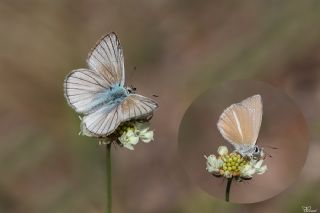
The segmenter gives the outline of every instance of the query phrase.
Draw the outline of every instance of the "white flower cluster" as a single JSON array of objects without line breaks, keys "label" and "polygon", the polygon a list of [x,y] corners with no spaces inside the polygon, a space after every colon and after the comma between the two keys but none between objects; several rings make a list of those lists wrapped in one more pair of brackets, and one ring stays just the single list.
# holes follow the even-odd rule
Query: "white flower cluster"
[{"label": "white flower cluster", "polygon": [[263,159],[256,160],[252,158],[247,158],[242,156],[238,153],[235,152],[229,153],[227,147],[223,146],[220,146],[217,151],[219,155],[217,158],[215,155],[204,156],[206,159],[206,170],[210,173],[218,177],[223,176],[227,178],[236,177],[236,179],[240,181],[243,179],[248,179],[252,178],[254,174],[262,174],[267,171],[267,166],[263,164]]},{"label": "white flower cluster", "polygon": [[149,143],[149,142],[154,140],[153,138],[154,134],[153,130],[149,130],[149,126],[148,123],[133,122],[133,128],[128,128],[128,130],[123,132],[121,136],[118,139],[119,141],[123,146],[124,147],[131,150],[135,150],[133,146],[137,144],[139,141],[140,140],[145,143]]},{"label": "white flower cluster", "polygon": [[267,166],[265,165],[262,166],[263,162],[263,160],[251,160],[245,165],[244,165],[240,171],[240,176],[246,178],[253,178],[251,177],[255,174],[262,174],[266,172],[267,168]]},{"label": "white flower cluster", "polygon": [[206,170],[210,173],[214,173],[212,174],[219,175],[220,173],[220,169],[223,165],[223,161],[221,159],[217,159],[216,156],[212,154],[213,155],[205,156],[205,158],[207,159],[206,166]]}]

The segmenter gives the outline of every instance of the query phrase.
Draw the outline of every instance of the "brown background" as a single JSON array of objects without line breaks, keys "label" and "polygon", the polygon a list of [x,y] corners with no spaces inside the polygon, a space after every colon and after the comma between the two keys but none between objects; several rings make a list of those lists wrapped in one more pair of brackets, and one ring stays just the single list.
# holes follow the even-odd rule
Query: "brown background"
[{"label": "brown background", "polygon": [[[147,96],[159,95],[160,108],[153,118],[152,125],[156,131],[155,142],[148,144],[139,144],[134,152],[120,149],[113,150],[114,186],[114,212],[181,212],[185,213],[202,212],[301,212],[301,205],[308,205],[320,209],[319,190],[320,116],[320,40],[320,2],[316,0],[302,1],[298,0],[268,1],[247,0],[243,1],[143,0],[132,1],[72,0],[1,0],[0,5],[0,202],[0,212],[42,213],[103,212],[105,200],[105,180],[104,149],[98,146],[95,140],[78,136],[79,120],[76,114],[67,104],[63,96],[63,79],[71,69],[86,67],[85,60],[89,50],[100,36],[111,31],[117,31],[124,47],[126,65],[127,83],[135,85],[140,93]],[[286,92],[302,109],[308,123],[310,134],[310,146],[308,158],[303,171],[296,183],[284,193],[267,202],[251,205],[228,205],[215,199],[193,185],[179,163],[177,155],[177,135],[180,122],[185,111],[195,98],[209,88],[223,81],[242,78],[252,78],[266,81]]]}]

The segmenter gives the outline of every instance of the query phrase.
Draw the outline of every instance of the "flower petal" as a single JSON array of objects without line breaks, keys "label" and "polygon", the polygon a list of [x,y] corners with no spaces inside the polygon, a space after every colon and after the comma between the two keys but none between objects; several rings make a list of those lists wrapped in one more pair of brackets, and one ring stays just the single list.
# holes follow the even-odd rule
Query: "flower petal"
[{"label": "flower petal", "polygon": [[262,174],[266,172],[267,170],[267,166],[265,165],[263,166],[258,169],[256,169],[256,173],[258,174]]},{"label": "flower petal", "polygon": [[256,171],[250,164],[246,164],[240,171],[240,176],[248,178],[248,177],[252,177],[253,175]]},{"label": "flower petal", "polygon": [[146,143],[150,143],[149,142],[154,140],[154,132],[152,131],[148,131],[144,133],[139,135],[140,139],[144,142]]},{"label": "flower petal", "polygon": [[134,150],[133,146],[130,144],[124,144],[123,146],[128,149],[130,150]]},{"label": "flower petal", "polygon": [[259,160],[259,161],[255,163],[254,167],[257,169],[261,167],[263,162],[263,160]]},{"label": "flower petal", "polygon": [[133,130],[128,130],[128,131],[123,133],[118,139],[122,145],[126,148],[131,149],[129,150],[134,150],[133,147],[133,145],[136,145],[139,141],[139,137],[134,134]]},{"label": "flower petal", "polygon": [[207,159],[206,166],[206,170],[210,173],[215,173],[215,174],[219,173],[219,170],[223,164],[223,161],[221,159],[217,159],[215,155],[214,155],[207,156],[204,157]]},{"label": "flower petal", "polygon": [[227,155],[228,154],[228,150],[226,146],[219,146],[218,149],[218,154],[222,156],[223,155]]}]

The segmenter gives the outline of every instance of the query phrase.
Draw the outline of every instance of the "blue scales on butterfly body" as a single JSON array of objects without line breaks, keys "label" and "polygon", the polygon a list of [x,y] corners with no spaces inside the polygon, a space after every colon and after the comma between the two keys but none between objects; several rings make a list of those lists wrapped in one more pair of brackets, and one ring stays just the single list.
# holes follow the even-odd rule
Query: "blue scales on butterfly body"
[{"label": "blue scales on butterfly body", "polygon": [[109,88],[107,88],[99,92],[91,103],[90,105],[89,114],[98,110],[102,107],[105,107],[105,112],[109,112],[110,111],[115,107],[119,105],[129,94],[129,93],[126,88],[123,87],[118,85],[114,85]]}]

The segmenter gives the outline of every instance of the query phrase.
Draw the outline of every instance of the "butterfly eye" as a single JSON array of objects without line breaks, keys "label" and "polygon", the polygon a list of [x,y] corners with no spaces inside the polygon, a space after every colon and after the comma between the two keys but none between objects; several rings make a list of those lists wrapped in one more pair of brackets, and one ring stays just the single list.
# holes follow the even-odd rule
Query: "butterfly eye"
[{"label": "butterfly eye", "polygon": [[259,148],[257,146],[254,148],[254,152],[257,153],[259,152]]}]

